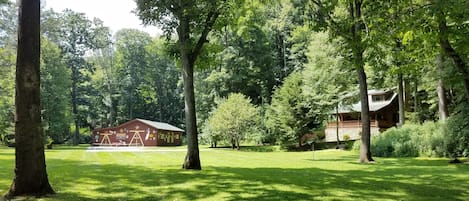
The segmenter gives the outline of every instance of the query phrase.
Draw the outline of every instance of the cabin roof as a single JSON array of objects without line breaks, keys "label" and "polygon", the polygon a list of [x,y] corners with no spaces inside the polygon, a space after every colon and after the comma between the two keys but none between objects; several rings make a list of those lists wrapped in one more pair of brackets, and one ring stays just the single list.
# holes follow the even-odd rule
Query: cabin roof
[{"label": "cabin roof", "polygon": [[138,119],[131,120],[114,127],[100,128],[94,129],[93,132],[105,130],[116,130],[120,128],[133,122],[138,121],[142,123],[160,130],[174,131],[179,132],[183,132],[185,131],[175,126],[171,125],[167,123],[151,121],[149,120],[140,119],[136,118]]},{"label": "cabin roof", "polygon": [[390,92],[388,91],[382,90],[372,89],[370,90],[368,90],[368,95],[382,95]]},{"label": "cabin roof", "polygon": [[[369,111],[372,112],[376,112],[388,106],[389,105],[391,105],[394,100],[397,100],[397,95],[398,94],[394,93],[393,94],[389,99],[382,101],[373,101],[369,99]],[[351,105],[343,105],[339,106],[338,111],[338,113],[348,113],[361,112],[361,101]],[[378,90],[369,90],[368,93],[369,96],[386,94],[387,92],[386,91]]]},{"label": "cabin roof", "polygon": [[165,123],[161,122],[157,122],[148,120],[140,119],[134,119],[136,120],[153,127],[161,130],[174,131],[183,132],[185,131],[175,126]]}]

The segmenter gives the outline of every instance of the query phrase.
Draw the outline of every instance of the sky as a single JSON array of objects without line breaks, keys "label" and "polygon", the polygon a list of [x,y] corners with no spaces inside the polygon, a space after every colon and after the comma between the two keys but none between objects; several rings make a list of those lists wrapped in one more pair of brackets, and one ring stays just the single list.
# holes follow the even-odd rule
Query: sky
[{"label": "sky", "polygon": [[120,29],[125,28],[133,28],[142,30],[148,32],[150,35],[155,36],[161,34],[161,30],[154,26],[150,26],[144,27],[141,22],[141,21],[136,15],[130,12],[136,7],[134,0],[45,0],[45,6],[47,9],[52,8],[55,12],[60,12],[67,8],[77,12],[85,13],[90,20],[95,17],[101,19],[104,23],[104,25],[110,27],[111,31],[114,33]]}]

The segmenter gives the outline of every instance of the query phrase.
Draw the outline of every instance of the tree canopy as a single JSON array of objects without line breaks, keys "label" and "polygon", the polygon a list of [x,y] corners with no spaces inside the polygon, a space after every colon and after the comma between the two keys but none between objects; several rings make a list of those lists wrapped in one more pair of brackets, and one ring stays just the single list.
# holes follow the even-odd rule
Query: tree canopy
[{"label": "tree canopy", "polygon": [[[441,120],[451,133],[445,140],[446,153],[452,152],[456,156],[463,156],[466,136],[464,118],[468,93],[467,80],[469,53],[469,18],[466,1],[449,0],[393,1],[383,2],[352,0],[330,1],[316,0],[254,1],[235,0],[217,1],[209,0],[195,1],[137,0],[135,13],[146,26],[159,26],[165,35],[157,36],[134,29],[124,29],[111,33],[102,21],[72,10],[57,11],[42,9],[40,19],[41,25],[40,90],[42,127],[45,135],[56,143],[90,143],[90,130],[115,126],[135,118],[139,118],[169,123],[185,129],[188,148],[183,167],[189,169],[201,169],[198,145],[206,142],[219,145],[257,144],[264,143],[297,147],[301,145],[300,137],[313,131],[321,131],[339,121],[336,114],[340,105],[351,104],[349,100],[363,103],[361,121],[363,149],[360,159],[364,162],[372,161],[372,139],[368,132],[371,117],[367,111],[368,89],[382,89],[399,93],[399,125]],[[18,6],[12,2],[0,4],[0,143],[13,146],[15,142],[15,79],[17,51]],[[242,112],[221,104],[247,103],[256,110],[246,109],[247,113],[256,113],[254,130],[242,130],[249,125],[236,128],[244,132],[233,132],[230,125],[239,121],[230,113]]]}]

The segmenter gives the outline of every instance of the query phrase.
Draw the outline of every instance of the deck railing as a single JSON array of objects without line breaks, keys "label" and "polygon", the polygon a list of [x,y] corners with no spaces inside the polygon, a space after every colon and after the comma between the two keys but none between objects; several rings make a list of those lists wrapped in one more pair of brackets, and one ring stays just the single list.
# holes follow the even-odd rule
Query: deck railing
[{"label": "deck railing", "polygon": [[[359,120],[349,120],[347,121],[339,121],[339,128],[357,128],[361,127],[362,122]],[[370,127],[377,127],[378,125],[378,121],[374,120],[371,120],[370,123]],[[337,124],[335,123],[337,122],[328,122],[327,127],[329,128],[333,127],[335,128]]]}]

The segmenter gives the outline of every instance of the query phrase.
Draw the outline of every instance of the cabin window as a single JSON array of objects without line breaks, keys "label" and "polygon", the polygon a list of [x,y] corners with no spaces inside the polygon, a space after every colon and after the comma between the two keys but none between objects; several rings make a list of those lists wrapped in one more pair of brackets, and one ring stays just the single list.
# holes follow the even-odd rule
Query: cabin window
[{"label": "cabin window", "polygon": [[372,96],[372,101],[375,102],[384,101],[385,99],[383,95],[379,95],[377,96]]}]

